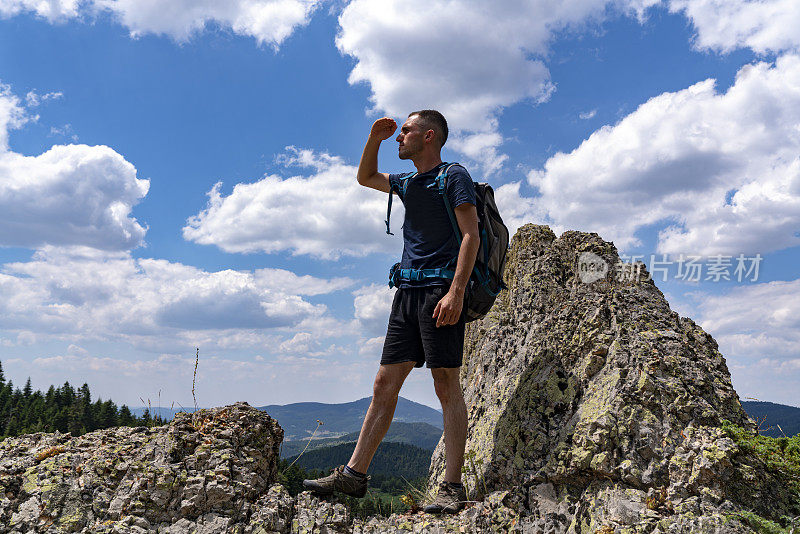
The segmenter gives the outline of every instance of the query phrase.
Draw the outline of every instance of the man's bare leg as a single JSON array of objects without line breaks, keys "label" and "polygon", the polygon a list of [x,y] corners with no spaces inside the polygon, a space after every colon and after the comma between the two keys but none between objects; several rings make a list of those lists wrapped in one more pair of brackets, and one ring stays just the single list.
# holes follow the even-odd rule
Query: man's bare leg
[{"label": "man's bare leg", "polygon": [[456,483],[461,482],[461,470],[463,465],[467,431],[467,412],[459,378],[460,368],[431,368],[436,393],[442,405],[444,425],[445,451],[446,467],[444,481]]},{"label": "man's bare leg", "polygon": [[389,428],[392,421],[397,402],[399,392],[409,372],[414,368],[415,362],[403,362],[395,364],[381,365],[374,381],[372,400],[365,417],[357,444],[350,460],[347,465],[352,469],[365,474],[379,445]]}]

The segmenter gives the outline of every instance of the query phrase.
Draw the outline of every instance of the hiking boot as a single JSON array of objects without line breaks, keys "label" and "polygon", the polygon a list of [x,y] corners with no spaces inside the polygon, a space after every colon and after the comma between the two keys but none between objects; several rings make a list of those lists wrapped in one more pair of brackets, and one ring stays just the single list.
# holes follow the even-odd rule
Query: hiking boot
[{"label": "hiking boot", "polygon": [[364,497],[367,491],[369,476],[363,478],[351,475],[345,471],[345,466],[343,465],[335,468],[330,475],[316,479],[303,481],[303,486],[318,495],[331,495],[336,491],[358,498]]},{"label": "hiking boot", "polygon": [[433,502],[422,509],[427,513],[444,513],[455,514],[465,507],[466,499],[466,495],[464,486],[456,487],[447,482],[441,482],[438,489],[437,495]]}]

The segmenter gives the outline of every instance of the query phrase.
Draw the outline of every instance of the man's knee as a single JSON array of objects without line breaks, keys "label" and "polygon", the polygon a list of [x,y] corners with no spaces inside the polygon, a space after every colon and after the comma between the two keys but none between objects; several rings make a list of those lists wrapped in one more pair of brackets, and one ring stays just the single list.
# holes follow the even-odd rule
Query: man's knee
[{"label": "man's knee", "polygon": [[390,398],[394,395],[396,395],[394,381],[387,377],[379,373],[376,377],[373,384],[373,397],[377,400],[382,400]]},{"label": "man's knee", "polygon": [[460,398],[462,394],[459,378],[459,368],[436,368],[431,370],[434,382],[434,386],[436,394],[440,401],[444,404]]},{"label": "man's knee", "polygon": [[[390,401],[397,397],[404,381],[408,373],[407,366],[395,367],[382,366],[375,378],[373,386],[373,398],[380,401]],[[413,361],[411,364],[413,368]]]}]

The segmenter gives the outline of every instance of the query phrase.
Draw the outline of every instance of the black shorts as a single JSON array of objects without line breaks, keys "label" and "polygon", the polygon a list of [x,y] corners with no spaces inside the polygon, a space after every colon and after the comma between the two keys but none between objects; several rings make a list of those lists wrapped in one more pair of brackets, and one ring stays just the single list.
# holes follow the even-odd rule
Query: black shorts
[{"label": "black shorts", "polygon": [[454,368],[462,365],[465,325],[463,312],[456,324],[436,327],[436,320],[432,316],[437,304],[449,289],[443,286],[403,288],[397,290],[394,297],[382,354],[381,365],[412,361],[416,362],[415,367],[421,367],[425,363],[428,368]]}]

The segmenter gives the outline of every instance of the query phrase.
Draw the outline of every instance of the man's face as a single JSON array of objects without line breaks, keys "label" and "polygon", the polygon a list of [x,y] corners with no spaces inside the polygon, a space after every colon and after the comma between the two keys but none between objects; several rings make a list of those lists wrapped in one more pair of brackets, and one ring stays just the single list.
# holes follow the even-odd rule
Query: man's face
[{"label": "man's face", "polygon": [[426,131],[423,128],[417,115],[411,115],[403,125],[396,139],[399,144],[398,151],[400,159],[411,159],[415,156],[421,153],[424,148]]}]

